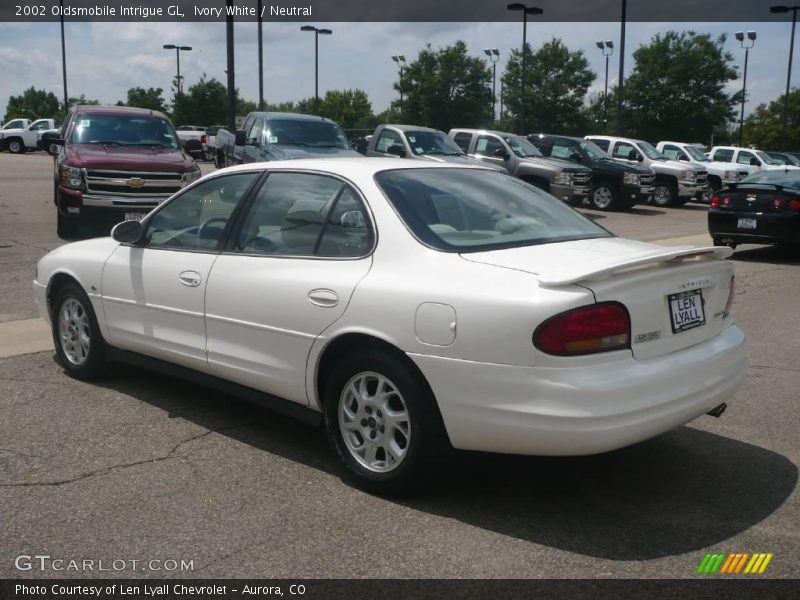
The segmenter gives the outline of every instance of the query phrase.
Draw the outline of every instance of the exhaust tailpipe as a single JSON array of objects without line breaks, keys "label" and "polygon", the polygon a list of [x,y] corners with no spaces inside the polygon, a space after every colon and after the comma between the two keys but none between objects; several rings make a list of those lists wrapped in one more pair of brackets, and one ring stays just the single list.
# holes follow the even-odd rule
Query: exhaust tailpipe
[{"label": "exhaust tailpipe", "polygon": [[723,402],[706,413],[706,414],[717,418],[721,417],[727,408],[727,403]]}]

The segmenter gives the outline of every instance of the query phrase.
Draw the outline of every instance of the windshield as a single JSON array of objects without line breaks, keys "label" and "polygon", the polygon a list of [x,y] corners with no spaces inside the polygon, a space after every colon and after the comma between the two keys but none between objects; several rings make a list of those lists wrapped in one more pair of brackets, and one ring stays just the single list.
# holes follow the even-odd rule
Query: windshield
[{"label": "windshield", "polygon": [[331,122],[311,120],[297,120],[282,119],[269,122],[267,135],[269,144],[292,145],[314,147],[325,147],[347,149],[349,148],[348,142],[344,134],[336,124]]},{"label": "windshield", "polygon": [[434,169],[403,169],[379,172],[374,178],[407,227],[423,243],[438,250],[450,252],[472,252],[591,238],[612,237],[607,231],[545,192],[507,174],[468,169],[440,168]]},{"label": "windshield", "polygon": [[765,162],[770,165],[781,165],[785,163],[780,160],[774,158],[770,156],[765,152],[761,151],[757,151],[756,154]]},{"label": "windshield", "polygon": [[519,136],[509,136],[504,138],[515,155],[521,158],[530,157],[540,157],[544,155],[531,143],[523,137]]},{"label": "windshield", "polygon": [[438,155],[459,156],[463,155],[461,148],[450,138],[442,132],[414,131],[407,131],[405,134],[411,148],[415,155]]},{"label": "windshield", "polygon": [[710,162],[710,160],[700,149],[695,146],[689,145],[684,146],[685,151],[689,154],[691,158],[699,162]]},{"label": "windshield", "polygon": [[78,116],[69,140],[70,144],[109,144],[125,146],[142,146],[177,149],[179,145],[176,133],[170,123],[162,118],[145,116],[112,115],[102,114],[87,114]]},{"label": "windshield", "polygon": [[665,156],[649,143],[641,140],[638,144],[641,150],[645,156],[652,160],[667,160],[667,157]]},{"label": "windshield", "polygon": [[609,159],[608,155],[598,146],[593,142],[588,140],[580,141],[580,147],[593,159]]}]

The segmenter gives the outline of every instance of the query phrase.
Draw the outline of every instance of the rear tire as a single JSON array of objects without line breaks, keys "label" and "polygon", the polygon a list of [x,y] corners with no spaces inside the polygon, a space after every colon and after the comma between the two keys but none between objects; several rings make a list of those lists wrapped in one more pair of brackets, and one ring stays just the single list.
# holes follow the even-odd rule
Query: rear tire
[{"label": "rear tire", "polygon": [[56,290],[52,303],[52,333],[58,362],[68,375],[77,379],[86,380],[96,379],[106,372],[106,344],[102,336],[91,302],[82,288],[76,283],[67,283]]},{"label": "rear tire", "polygon": [[358,350],[344,356],[333,369],[324,389],[324,410],[327,435],[355,485],[369,492],[384,495],[403,495],[413,492],[428,482],[436,467],[449,456],[450,447],[436,402],[426,382],[399,359],[383,351]]}]

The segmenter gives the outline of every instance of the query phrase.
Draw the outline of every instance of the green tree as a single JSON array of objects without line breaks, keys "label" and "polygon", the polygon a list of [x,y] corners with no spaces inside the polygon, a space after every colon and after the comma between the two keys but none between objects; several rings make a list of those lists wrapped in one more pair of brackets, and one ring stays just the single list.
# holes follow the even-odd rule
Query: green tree
[{"label": "green tree", "polygon": [[51,92],[40,90],[30,87],[23,92],[18,96],[10,96],[7,105],[4,122],[14,118],[23,118],[34,119],[59,117],[60,104],[58,98]]},{"label": "green tree", "polygon": [[372,107],[367,94],[362,90],[357,89],[353,90],[329,90],[320,101],[319,115],[331,119],[345,129],[361,129],[369,127],[374,119]]},{"label": "green tree", "polygon": [[[785,94],[783,94],[771,102],[761,104],[746,118],[743,130],[744,144],[773,149],[780,147],[781,135],[783,128],[783,114]],[[787,118],[787,127],[785,133],[785,149],[800,149],[800,90],[795,88],[790,91]]]},{"label": "green tree", "polygon": [[[582,50],[572,51],[559,39],[553,38],[533,53],[529,44],[525,50],[525,132],[554,132],[568,134],[580,134],[586,130],[587,118],[583,110],[585,96],[596,75],[590,69]],[[520,97],[522,70],[522,50],[512,50],[503,77],[503,99],[506,112],[516,130],[519,126]]]},{"label": "green tree", "polygon": [[227,87],[214,78],[206,80],[205,73],[196,84],[191,85],[185,93],[181,95],[176,94],[173,103],[172,119],[175,125],[206,125],[227,123],[228,104]]},{"label": "green tree", "polygon": [[737,72],[733,65],[733,56],[723,48],[727,37],[723,34],[715,39],[709,34],[698,34],[691,32],[670,32],[654,35],[649,45],[641,45],[634,53],[634,69],[626,81],[624,90],[623,127],[625,133],[653,141],[672,139],[684,141],[708,140],[714,130],[734,119],[734,106],[740,99],[740,94],[727,94],[725,88],[729,81],[737,79]]},{"label": "green tree", "polygon": [[167,110],[166,103],[162,95],[164,90],[161,88],[149,88],[145,89],[140,87],[134,87],[127,90],[127,100],[123,105],[134,107],[144,108],[164,112]]},{"label": "green tree", "polygon": [[429,44],[419,53],[418,57],[403,70],[403,78],[393,87],[404,95],[403,105],[398,106],[404,122],[431,127],[446,131],[453,127],[481,127],[492,123],[491,72],[484,60],[468,56],[466,44],[461,40],[452,45],[434,51]]}]

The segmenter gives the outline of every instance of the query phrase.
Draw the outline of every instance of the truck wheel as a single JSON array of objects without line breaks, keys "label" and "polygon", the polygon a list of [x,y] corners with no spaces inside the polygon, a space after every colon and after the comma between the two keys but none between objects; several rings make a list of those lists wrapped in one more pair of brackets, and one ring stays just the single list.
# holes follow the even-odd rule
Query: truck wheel
[{"label": "truck wheel", "polygon": [[657,181],[654,188],[653,196],[653,200],[656,205],[663,207],[673,205],[678,197],[677,192],[677,187],[674,182],[661,181]]},{"label": "truck wheel", "polygon": [[722,188],[722,182],[720,177],[714,176],[709,176],[708,179],[709,187],[712,193]]},{"label": "truck wheel", "polygon": [[60,239],[70,239],[76,236],[78,228],[78,222],[77,218],[64,215],[59,211],[57,213],[57,234]]},{"label": "truck wheel", "polygon": [[7,147],[10,153],[15,154],[20,154],[25,152],[25,146],[20,138],[12,138],[7,141]]},{"label": "truck wheel", "polygon": [[592,189],[590,200],[592,207],[598,210],[613,210],[619,207],[619,193],[616,187],[610,183],[602,182]]}]

